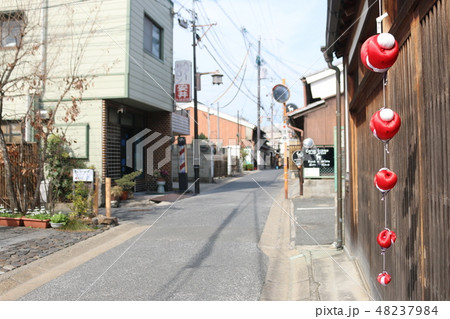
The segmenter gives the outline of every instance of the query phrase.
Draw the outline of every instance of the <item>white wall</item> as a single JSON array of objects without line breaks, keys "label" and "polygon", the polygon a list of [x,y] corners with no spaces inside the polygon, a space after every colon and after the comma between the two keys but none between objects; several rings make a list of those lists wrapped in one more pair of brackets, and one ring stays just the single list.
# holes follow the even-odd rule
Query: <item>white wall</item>
[{"label": "white wall", "polygon": [[[131,6],[129,61],[129,97],[140,102],[146,103],[167,111],[172,111],[173,107],[173,101],[171,98],[173,94],[173,19],[169,8],[169,2],[165,1],[161,4],[155,1],[133,0]],[[163,58],[162,60],[152,55],[145,51],[143,45],[144,29],[144,19],[145,13],[157,24],[163,29]]]}]

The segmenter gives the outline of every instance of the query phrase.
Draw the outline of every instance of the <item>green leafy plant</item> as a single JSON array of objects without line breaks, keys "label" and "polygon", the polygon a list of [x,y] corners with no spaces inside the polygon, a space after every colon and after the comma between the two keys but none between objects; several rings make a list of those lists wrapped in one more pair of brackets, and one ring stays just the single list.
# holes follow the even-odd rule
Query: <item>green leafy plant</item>
[{"label": "green leafy plant", "polygon": [[120,186],[123,190],[124,191],[131,192],[134,187],[136,183],[134,180],[137,177],[142,174],[142,171],[137,171],[124,175],[119,179],[115,180],[116,185]]},{"label": "green leafy plant", "polygon": [[51,216],[50,221],[53,223],[61,223],[65,225],[69,219],[69,218],[66,214],[60,213]]},{"label": "green leafy plant", "polygon": [[83,182],[77,182],[74,189],[73,194],[71,194],[67,197],[72,201],[72,205],[69,207],[78,215],[87,215],[92,209],[92,204],[90,190],[87,185]]},{"label": "green leafy plant", "polygon": [[249,154],[249,151],[244,148],[240,148],[240,158],[244,160]]},{"label": "green leafy plant", "polygon": [[85,168],[85,162],[79,159],[71,158],[69,151],[69,142],[61,135],[52,134],[48,139],[46,159],[47,157],[46,164],[47,177],[49,181],[49,188],[47,197],[52,204],[55,201],[65,201],[72,190],[72,184],[73,180],[71,175],[74,168]]},{"label": "green leafy plant", "polygon": [[19,214],[15,214],[6,212],[1,212],[0,215],[0,217],[16,218],[19,218],[23,215]]},{"label": "green leafy plant", "polygon": [[40,214],[28,215],[24,216],[27,218],[41,220],[48,220],[52,217],[51,216],[49,213],[38,213]]},{"label": "green leafy plant", "polygon": [[245,169],[250,171],[253,170],[254,166],[253,164],[246,164],[248,165],[244,165]]},{"label": "green leafy plant", "polygon": [[153,175],[158,179],[164,179],[169,176],[169,174],[166,170],[162,169],[155,169]]}]

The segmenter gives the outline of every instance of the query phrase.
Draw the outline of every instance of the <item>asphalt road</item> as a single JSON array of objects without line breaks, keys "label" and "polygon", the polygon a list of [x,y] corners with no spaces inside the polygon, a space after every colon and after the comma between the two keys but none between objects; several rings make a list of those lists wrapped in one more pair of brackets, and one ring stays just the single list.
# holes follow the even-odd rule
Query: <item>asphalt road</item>
[{"label": "asphalt road", "polygon": [[234,300],[259,300],[267,269],[267,258],[257,247],[262,232],[274,198],[282,189],[281,170],[267,170],[245,176],[214,189],[180,201],[171,206],[134,209],[117,216],[120,220],[149,226],[146,230],[138,236],[98,256],[27,294],[20,300]]}]

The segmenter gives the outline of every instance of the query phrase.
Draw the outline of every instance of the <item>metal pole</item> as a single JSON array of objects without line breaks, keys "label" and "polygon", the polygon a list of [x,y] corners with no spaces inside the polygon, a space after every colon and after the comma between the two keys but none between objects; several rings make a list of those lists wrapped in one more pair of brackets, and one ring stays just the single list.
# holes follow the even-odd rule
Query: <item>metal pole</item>
[{"label": "metal pole", "polygon": [[[288,157],[287,150],[287,143],[285,139],[283,143],[284,149],[284,185],[285,199],[288,199],[288,160],[287,155]],[[287,123],[286,108],[286,103],[283,103],[283,118],[284,124],[286,127]],[[282,84],[285,85],[286,83],[285,79],[282,79]]]},{"label": "metal pole", "polygon": [[217,145],[219,148],[220,138],[220,125],[219,108],[219,102],[217,102]]},{"label": "metal pole", "polygon": [[257,83],[257,131],[256,144],[257,152],[256,150],[257,162],[257,170],[261,169],[260,150],[260,110],[261,106],[260,89],[260,82],[261,60],[261,41],[259,38],[258,43],[258,48],[257,67],[258,65],[257,72],[257,78],[258,76]]},{"label": "metal pole", "polygon": [[208,106],[208,139],[210,150],[210,172],[209,183],[212,183],[214,175],[214,164],[213,153],[213,149],[211,140],[210,115],[210,106]]},{"label": "metal pole", "polygon": [[194,80],[194,140],[193,146],[194,162],[194,176],[195,190],[195,194],[199,194],[200,192],[199,174],[200,168],[200,158],[198,140],[198,111],[197,106],[198,108],[197,95],[197,78],[196,73],[197,75],[196,56],[196,21],[195,4],[195,0],[193,0],[192,20],[193,26],[192,24],[193,40],[193,58]]},{"label": "metal pole", "polygon": [[274,104],[273,97],[272,95],[271,108],[271,144],[273,149],[274,147],[274,136],[273,138],[274,124],[273,118],[274,116],[273,108]]},{"label": "metal pole", "polygon": [[40,69],[41,77],[41,83],[40,107],[42,110],[43,106],[43,100],[45,92],[46,87],[47,59],[47,54],[48,32],[48,0],[43,0],[42,5],[41,12],[42,22],[41,20],[42,25],[41,34],[42,47],[41,56],[41,65]]},{"label": "metal pole", "polygon": [[342,180],[342,160],[343,158],[342,153],[341,130],[341,106],[340,83],[340,69],[332,64],[333,57],[324,50],[324,56],[329,68],[335,70],[336,74],[336,140],[337,166],[336,171],[337,185],[337,203],[336,226],[336,236],[337,234],[336,247],[338,249],[342,249],[343,241],[343,215]]}]

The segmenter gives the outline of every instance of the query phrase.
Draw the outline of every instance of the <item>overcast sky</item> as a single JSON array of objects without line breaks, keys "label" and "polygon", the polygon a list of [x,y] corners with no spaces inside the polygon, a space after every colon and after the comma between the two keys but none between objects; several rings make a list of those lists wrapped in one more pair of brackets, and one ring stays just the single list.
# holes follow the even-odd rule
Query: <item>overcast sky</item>
[{"label": "overcast sky", "polygon": [[[198,17],[197,26],[218,23],[207,30],[208,26],[198,28],[197,34],[202,37],[196,51],[198,72],[210,72],[218,69],[224,74],[222,86],[213,86],[210,74],[202,76],[202,89],[198,94],[198,101],[216,108],[218,103],[221,111],[233,115],[239,114],[256,125],[257,103],[257,69],[256,60],[258,49],[258,40],[261,39],[261,48],[262,68],[267,70],[266,79],[261,80],[262,126],[266,123],[271,113],[270,109],[271,99],[270,94],[273,86],[280,83],[283,77],[291,92],[291,97],[288,103],[294,103],[299,107],[303,106],[303,88],[300,78],[328,68],[319,49],[325,44],[325,36],[327,0],[201,0],[195,2],[195,10]],[[192,60],[192,28],[184,29],[176,23],[177,17],[192,21],[193,0],[173,0],[175,12],[174,39],[174,60]],[[280,104],[274,103],[275,114],[274,119],[276,123],[282,123],[282,109]]]}]

